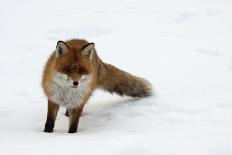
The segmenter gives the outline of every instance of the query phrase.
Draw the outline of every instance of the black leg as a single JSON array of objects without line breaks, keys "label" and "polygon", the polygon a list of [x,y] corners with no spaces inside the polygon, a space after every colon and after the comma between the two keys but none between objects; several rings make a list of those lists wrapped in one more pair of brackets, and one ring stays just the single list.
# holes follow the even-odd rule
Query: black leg
[{"label": "black leg", "polygon": [[59,105],[52,102],[48,100],[48,106],[47,119],[45,125],[44,132],[49,132],[49,133],[53,132],[53,130],[57,114],[59,107]]},{"label": "black leg", "polygon": [[77,131],[78,125],[81,113],[83,109],[83,106],[80,107],[72,109],[70,109],[68,113],[69,113],[69,121],[70,119],[69,131],[67,132],[72,133],[78,132]]},{"label": "black leg", "polygon": [[66,111],[65,116],[69,117],[68,109],[66,109]]}]

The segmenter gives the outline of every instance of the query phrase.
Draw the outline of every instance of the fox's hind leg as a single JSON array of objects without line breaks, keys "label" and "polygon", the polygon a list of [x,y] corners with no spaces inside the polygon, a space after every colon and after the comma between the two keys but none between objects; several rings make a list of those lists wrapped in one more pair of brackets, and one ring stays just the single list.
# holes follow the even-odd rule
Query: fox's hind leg
[{"label": "fox's hind leg", "polygon": [[48,101],[48,107],[47,118],[45,126],[44,132],[49,132],[49,133],[53,132],[53,130],[55,123],[56,118],[58,110],[59,110],[59,105],[49,100]]},{"label": "fox's hind leg", "polygon": [[68,109],[66,109],[66,111],[65,116],[69,117]]},{"label": "fox's hind leg", "polygon": [[69,120],[69,131],[67,132],[72,133],[78,132],[77,131],[78,125],[81,114],[83,110],[83,107],[85,106],[79,106],[81,107],[70,109],[68,110]]}]

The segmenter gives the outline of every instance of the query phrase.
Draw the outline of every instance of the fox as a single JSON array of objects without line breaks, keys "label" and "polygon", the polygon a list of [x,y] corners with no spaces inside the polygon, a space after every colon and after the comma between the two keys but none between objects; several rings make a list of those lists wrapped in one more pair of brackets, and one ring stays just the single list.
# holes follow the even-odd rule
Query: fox
[{"label": "fox", "polygon": [[42,83],[42,87],[47,99],[48,106],[47,107],[47,117],[44,129],[44,132],[52,133],[54,128],[56,118],[60,106],[66,108],[66,114],[69,118],[69,128],[68,133],[76,133],[78,128],[79,120],[84,107],[94,90],[98,89],[102,89],[113,94],[115,93],[121,96],[130,96],[134,98],[140,98],[147,97],[152,95],[152,87],[150,82],[143,78],[135,76],[127,72],[121,70],[110,64],[104,63],[98,56],[94,43],[81,39],[71,39],[73,40],[62,41],[58,41],[54,50],[48,59],[43,72]]}]

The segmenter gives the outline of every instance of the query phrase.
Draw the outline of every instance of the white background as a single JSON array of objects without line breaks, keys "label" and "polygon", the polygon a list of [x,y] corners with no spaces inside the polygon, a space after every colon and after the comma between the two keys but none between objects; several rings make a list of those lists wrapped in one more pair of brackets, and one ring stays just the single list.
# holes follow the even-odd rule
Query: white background
[{"label": "white background", "polygon": [[[95,1],[65,0],[22,0],[18,1],[9,0],[5,1],[1,0],[0,11],[0,100],[0,155],[44,155],[48,154],[63,155],[168,155],[232,155],[232,29],[232,0],[99,0]],[[100,91],[96,91],[85,108],[80,122],[77,134],[68,134],[68,119],[64,115],[65,109],[61,109],[58,116],[54,132],[50,134],[42,132],[46,118],[46,99],[41,88],[41,78],[44,65],[48,57],[54,49],[58,40],[66,40],[73,38],[83,38],[95,43],[99,55],[103,61],[114,65],[133,74],[144,77],[153,83],[155,96],[147,99],[137,100],[125,97],[123,98]]]}]

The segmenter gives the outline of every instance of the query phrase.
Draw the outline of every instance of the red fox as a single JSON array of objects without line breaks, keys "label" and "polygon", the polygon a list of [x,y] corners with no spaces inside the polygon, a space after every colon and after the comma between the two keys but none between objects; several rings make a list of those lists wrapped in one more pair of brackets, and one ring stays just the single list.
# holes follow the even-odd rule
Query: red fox
[{"label": "red fox", "polygon": [[122,96],[124,95],[129,96],[143,98],[152,95],[152,90],[150,82],[142,78],[134,76],[111,65],[103,62],[98,56],[94,46],[94,43],[90,43],[85,40],[74,39],[65,42],[61,41],[57,42],[56,50],[52,54],[48,60],[45,67],[43,76],[42,85],[44,91],[48,99],[48,109],[44,132],[53,132],[53,130],[59,106],[63,106],[67,108],[67,113],[69,116],[69,133],[76,133],[81,113],[88,99],[96,88],[100,88],[107,91],[111,93],[116,93]]}]

